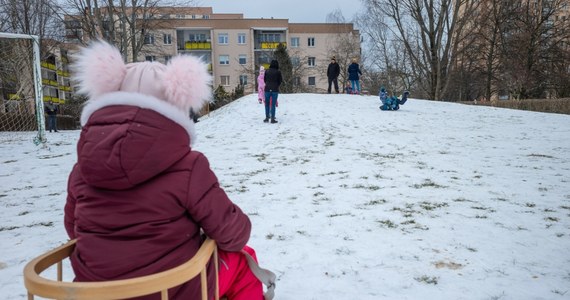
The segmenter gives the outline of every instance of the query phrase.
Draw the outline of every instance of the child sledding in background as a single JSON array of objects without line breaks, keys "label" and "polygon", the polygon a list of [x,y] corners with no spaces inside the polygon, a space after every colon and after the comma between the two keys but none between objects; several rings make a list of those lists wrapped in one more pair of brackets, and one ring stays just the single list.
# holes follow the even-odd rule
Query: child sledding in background
[{"label": "child sledding in background", "polygon": [[380,98],[382,104],[380,107],[381,110],[397,110],[401,107],[399,106],[405,104],[407,100],[409,95],[409,91],[404,91],[403,96],[402,94],[402,99],[400,99],[396,96],[389,96],[384,87],[381,87],[379,94],[379,98]]},{"label": "child sledding in background", "polygon": [[[250,264],[256,253],[246,245],[250,237],[251,223],[247,215],[232,201],[221,187],[204,154],[193,150],[191,146],[195,139],[195,127],[189,116],[190,109],[197,111],[211,99],[211,77],[204,62],[191,55],[176,56],[166,65],[156,62],[125,63],[118,49],[104,42],[95,42],[89,47],[81,49],[75,59],[73,78],[80,88],[80,93],[86,94],[89,99],[81,114],[82,131],[77,146],[77,162],[70,173],[64,219],[65,228],[70,239],[78,239],[70,258],[76,281],[87,282],[126,279],[152,274],[171,269],[186,262],[196,254],[203,241],[202,233],[216,241],[220,260],[219,277],[219,295],[231,299],[264,299],[262,283],[256,276],[256,269]],[[200,278],[196,278],[168,291],[170,299],[200,299]],[[208,294],[213,295],[215,275],[211,261],[208,268]],[[136,299],[159,299],[160,295],[155,294]]]},{"label": "child sledding in background", "polygon": [[346,94],[352,94],[352,87],[350,81],[347,81],[346,85],[345,86],[344,90]]}]

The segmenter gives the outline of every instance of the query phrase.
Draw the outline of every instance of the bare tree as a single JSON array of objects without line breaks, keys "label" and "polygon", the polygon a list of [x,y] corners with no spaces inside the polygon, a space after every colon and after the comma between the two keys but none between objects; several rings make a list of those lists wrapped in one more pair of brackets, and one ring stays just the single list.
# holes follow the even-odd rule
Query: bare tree
[{"label": "bare tree", "polygon": [[73,23],[72,29],[75,26],[83,32],[83,36],[78,36],[78,41],[82,43],[97,39],[103,39],[116,46],[122,54],[125,61],[131,60],[135,62],[143,51],[144,44],[153,38],[154,32],[163,22],[159,13],[159,8],[163,7],[186,6],[193,6],[195,1],[191,0],[172,1],[150,0],[64,0],[68,23]]},{"label": "bare tree", "polygon": [[375,7],[389,19],[389,26],[397,38],[402,44],[402,48],[409,56],[414,69],[418,73],[421,86],[429,99],[440,100],[444,97],[450,81],[449,74],[460,51],[462,41],[469,27],[466,26],[479,2],[472,0],[363,0],[368,7]]},{"label": "bare tree", "polygon": [[570,5],[568,0],[552,0],[550,1],[528,1],[520,3],[514,7],[514,19],[502,34],[502,43],[506,68],[504,78],[509,84],[509,90],[517,98],[532,98],[556,96],[563,87],[556,88],[557,84],[552,80],[558,77],[568,78],[568,63],[569,51],[568,42],[570,38],[570,31],[567,20],[558,16]]},{"label": "bare tree", "polygon": [[[39,37],[40,59],[46,59],[57,45],[53,40],[61,37],[57,35],[58,29],[57,2],[52,0],[0,0],[0,23],[2,31],[14,33],[34,35]],[[35,97],[33,81],[34,75],[32,48],[32,40],[1,40],[0,45],[0,86],[3,94],[14,94],[20,97],[19,109],[31,109],[33,101]]]},{"label": "bare tree", "polygon": [[365,2],[365,12],[359,15],[357,23],[365,40],[364,46],[366,50],[362,61],[366,63],[367,77],[371,81],[367,84],[372,86],[371,92],[376,94],[381,86],[385,87],[389,92],[395,93],[404,90],[414,89],[419,76],[415,70],[409,55],[402,46],[401,39],[391,31],[385,15],[380,6]]}]

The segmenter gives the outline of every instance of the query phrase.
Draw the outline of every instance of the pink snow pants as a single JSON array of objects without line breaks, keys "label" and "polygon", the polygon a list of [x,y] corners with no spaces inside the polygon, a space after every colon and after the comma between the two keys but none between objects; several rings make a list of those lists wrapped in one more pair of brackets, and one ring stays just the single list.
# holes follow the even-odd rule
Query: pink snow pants
[{"label": "pink snow pants", "polygon": [[[228,252],[218,249],[219,257],[219,290],[220,298],[225,297],[229,300],[264,300],[262,283],[258,280],[249,268],[246,257],[242,253],[236,252]],[[243,250],[247,252],[257,261],[255,251],[246,245]]]}]

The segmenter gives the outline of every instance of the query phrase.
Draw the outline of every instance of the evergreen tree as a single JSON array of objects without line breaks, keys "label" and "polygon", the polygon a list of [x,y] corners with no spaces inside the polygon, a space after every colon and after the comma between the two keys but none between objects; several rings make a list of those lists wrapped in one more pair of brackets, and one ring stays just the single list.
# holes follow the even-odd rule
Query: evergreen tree
[{"label": "evergreen tree", "polygon": [[280,93],[293,93],[293,75],[292,69],[293,71],[292,63],[289,55],[287,51],[287,47],[281,42],[274,53],[274,58],[278,61],[279,65],[279,69],[281,70],[283,81],[280,87]]}]

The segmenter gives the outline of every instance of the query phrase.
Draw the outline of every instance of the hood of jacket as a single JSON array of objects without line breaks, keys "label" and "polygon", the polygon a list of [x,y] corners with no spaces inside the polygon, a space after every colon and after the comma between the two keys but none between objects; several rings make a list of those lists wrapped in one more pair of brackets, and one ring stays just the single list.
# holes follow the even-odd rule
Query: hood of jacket
[{"label": "hood of jacket", "polygon": [[168,168],[190,152],[190,142],[194,136],[194,126],[188,115],[170,104],[157,98],[136,93],[116,92],[104,95],[89,102],[83,110],[81,118],[82,130],[77,147],[78,152],[77,165],[82,177],[88,185],[111,190],[122,190],[131,188],[152,178]]}]

